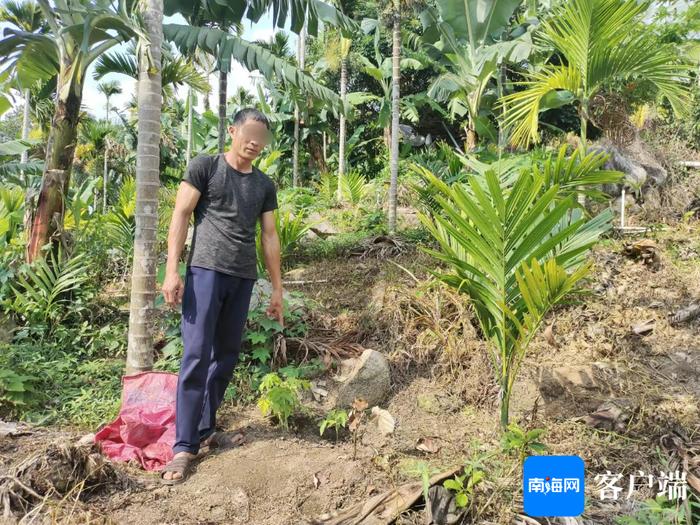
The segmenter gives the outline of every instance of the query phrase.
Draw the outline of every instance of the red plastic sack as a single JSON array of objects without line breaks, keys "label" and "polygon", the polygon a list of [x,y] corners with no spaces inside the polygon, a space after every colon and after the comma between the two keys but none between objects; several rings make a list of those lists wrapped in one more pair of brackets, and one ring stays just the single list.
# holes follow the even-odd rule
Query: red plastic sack
[{"label": "red plastic sack", "polygon": [[117,419],[99,431],[95,436],[95,442],[100,444],[103,453],[114,461],[128,461],[135,460],[141,464],[145,470],[157,471],[162,469],[173,457],[172,447],[175,439],[176,394],[178,375],[166,372],[146,372],[123,377],[122,405]]}]

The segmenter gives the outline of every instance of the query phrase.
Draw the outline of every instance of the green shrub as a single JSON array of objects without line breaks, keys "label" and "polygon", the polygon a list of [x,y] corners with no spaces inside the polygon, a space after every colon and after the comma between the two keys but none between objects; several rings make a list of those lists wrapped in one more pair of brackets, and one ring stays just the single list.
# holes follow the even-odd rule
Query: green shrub
[{"label": "green shrub", "polygon": [[259,388],[261,396],[258,402],[258,406],[264,416],[273,415],[282,427],[288,429],[288,421],[291,416],[298,412],[302,411],[303,407],[298,397],[299,391],[310,388],[310,382],[306,380],[291,377],[283,380],[275,373],[270,373],[264,376]]},{"label": "green shrub", "polygon": [[9,369],[0,368],[0,412],[10,412],[18,408],[31,404],[31,399],[36,397],[36,391],[33,385],[36,381],[36,377],[28,375],[20,375]]},{"label": "green shrub", "polygon": [[329,411],[325,418],[319,424],[320,435],[322,436],[327,428],[333,428],[335,432],[336,440],[337,441],[340,428],[346,428],[348,421],[348,414],[346,410],[342,409],[334,409]]}]

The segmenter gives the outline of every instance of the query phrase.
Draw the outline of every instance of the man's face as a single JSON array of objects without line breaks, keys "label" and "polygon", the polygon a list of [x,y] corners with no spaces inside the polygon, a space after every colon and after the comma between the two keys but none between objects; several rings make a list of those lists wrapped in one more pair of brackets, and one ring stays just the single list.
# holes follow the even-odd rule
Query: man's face
[{"label": "man's face", "polygon": [[258,157],[266,145],[270,143],[271,137],[270,132],[264,123],[249,119],[240,125],[232,125],[228,128],[232,141],[232,148],[235,153],[244,158],[252,161]]}]

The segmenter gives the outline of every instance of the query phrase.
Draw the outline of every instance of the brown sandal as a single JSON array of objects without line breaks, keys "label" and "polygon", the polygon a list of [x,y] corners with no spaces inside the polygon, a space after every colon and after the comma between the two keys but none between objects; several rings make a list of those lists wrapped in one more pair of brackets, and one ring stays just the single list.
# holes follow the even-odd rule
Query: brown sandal
[{"label": "brown sandal", "polygon": [[[184,455],[173,458],[160,473],[162,483],[166,485],[174,485],[182,483],[187,479],[191,472],[193,463],[195,458],[187,455]],[[180,478],[168,479],[164,478],[163,475],[167,472],[180,473]]]}]

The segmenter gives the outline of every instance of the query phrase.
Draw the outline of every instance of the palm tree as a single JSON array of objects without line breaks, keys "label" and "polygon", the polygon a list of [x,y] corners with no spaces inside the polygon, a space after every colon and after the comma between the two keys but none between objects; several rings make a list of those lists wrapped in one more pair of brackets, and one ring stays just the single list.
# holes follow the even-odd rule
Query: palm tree
[{"label": "palm tree", "polygon": [[57,77],[55,107],[47,147],[47,155],[37,207],[31,230],[27,254],[30,261],[40,256],[42,247],[46,245],[63,220],[63,195],[67,194],[76,141],[77,128],[87,68],[102,54],[120,43],[128,40],[138,33],[138,24],[132,20],[129,8],[133,3],[120,3],[117,7],[99,0],[79,0],[65,4],[61,10],[54,9],[47,0],[37,0],[47,27],[46,32],[33,32],[6,28],[0,44],[0,65],[11,67],[19,79],[30,85],[37,81]]},{"label": "palm tree", "polygon": [[139,47],[138,110],[138,139],[137,152],[135,234],[126,372],[129,374],[151,369],[153,362],[152,335],[149,327],[156,294],[156,270],[158,257],[157,244],[160,144],[162,92],[161,79],[161,49],[163,38],[163,0],[146,0],[142,14],[149,40],[142,40]]},{"label": "palm tree", "polygon": [[400,0],[393,0],[393,6],[392,19],[393,23],[392,32],[392,91],[391,120],[392,124],[391,137],[390,162],[390,179],[388,225],[389,233],[393,234],[396,230],[397,200],[398,173],[399,163],[399,135],[400,99],[400,86],[401,35],[400,26],[401,17],[400,14]]},{"label": "palm tree", "polygon": [[[99,165],[100,155],[103,159],[103,170],[107,168],[103,158],[107,156],[108,146],[108,137],[115,132],[114,128],[108,121],[100,120],[94,120],[90,118],[81,121],[79,128],[79,135],[80,143],[88,145],[93,154],[93,158],[95,166],[94,178],[99,179]],[[102,193],[103,197],[103,213],[105,206],[105,201],[107,177],[106,172],[103,171],[103,187]],[[95,209],[98,209],[97,191],[95,191]]]},{"label": "palm tree", "polygon": [[[294,110],[293,153],[293,163],[292,167],[293,175],[293,187],[299,186],[299,153],[300,131],[300,114],[299,101],[295,100]],[[298,36],[297,49],[297,60],[298,66],[301,71],[304,71],[305,65],[306,43],[306,33],[303,26],[302,29]]]},{"label": "palm tree", "polygon": [[[343,103],[347,103],[348,61],[352,40],[344,37],[340,32],[328,30],[324,33],[324,42],[325,52],[322,59],[316,66],[323,66],[330,71],[335,71],[340,70],[340,96]],[[338,180],[337,197],[338,201],[342,200],[342,194],[341,185],[346,169],[346,118],[344,114],[340,114],[339,119],[338,144],[339,148],[338,169]],[[324,158],[325,156],[325,146],[324,148]]]},{"label": "palm tree", "polygon": [[[340,63],[340,94],[342,103],[346,103],[347,99],[348,69],[348,58],[350,51],[352,40],[341,37],[339,49]],[[339,118],[339,149],[338,172],[338,198],[340,201],[341,195],[340,179],[345,176],[346,156],[345,150],[346,148],[346,117],[342,113]]]},{"label": "palm tree", "polygon": [[[98,91],[104,95],[106,99],[106,119],[109,123],[110,106],[109,101],[112,96],[122,93],[121,87],[117,81],[106,81],[98,84]],[[106,213],[107,203],[108,168],[108,143],[105,139],[104,146],[103,184],[102,192],[103,200],[103,213]]]},{"label": "palm tree", "polygon": [[505,431],[509,420],[509,402],[516,377],[529,343],[548,312],[574,290],[591,265],[586,262],[587,252],[611,226],[612,213],[609,209],[589,220],[576,205],[576,189],[587,185],[595,193],[598,182],[618,182],[623,174],[603,170],[606,154],[590,154],[582,158],[580,149],[571,159],[565,159],[565,147],[558,156],[551,156],[542,169],[534,164],[525,169],[518,167],[510,177],[498,172],[503,164],[497,162],[478,176],[470,176],[467,183],[447,184],[424,168],[414,167],[434,193],[431,200],[434,208],[429,215],[420,214],[421,219],[439,244],[439,250],[424,249],[448,265],[451,271],[438,275],[441,280],[469,296],[482,332],[491,349],[492,364],[500,389],[500,424]]},{"label": "palm tree", "polygon": [[109,121],[110,106],[109,103],[111,97],[122,93],[122,90],[120,86],[119,82],[113,80],[111,81],[106,81],[98,83],[97,88],[99,92],[105,96],[106,102],[106,109],[105,118]]},{"label": "palm tree", "polygon": [[243,86],[239,86],[232,94],[229,100],[229,104],[233,104],[236,109],[241,109],[250,106],[254,104],[254,98],[252,94],[245,88]]},{"label": "palm tree", "polygon": [[547,64],[538,71],[530,73],[526,81],[519,84],[526,89],[508,95],[502,99],[506,107],[506,122],[512,129],[511,141],[514,145],[525,146],[538,140],[538,118],[540,111],[573,103],[577,104],[580,121],[582,146],[586,147],[587,125],[590,120],[589,105],[593,97],[602,89],[621,82],[643,81],[653,86],[657,93],[648,92],[647,96],[660,95],[667,98],[676,112],[683,112],[688,93],[682,83],[688,81],[688,68],[679,63],[676,50],[667,45],[661,45],[644,24],[643,19],[648,3],[633,0],[573,0],[559,4],[541,25],[540,38],[564,59],[554,64]]},{"label": "palm tree", "polygon": [[419,54],[402,58],[401,35],[401,0],[392,0],[392,7],[388,15],[391,22],[392,54],[391,58],[383,58],[379,49],[379,41],[381,24],[379,20],[364,19],[363,24],[364,31],[375,33],[374,43],[375,57],[374,63],[361,54],[358,58],[363,62],[363,71],[377,81],[382,88],[383,97],[355,93],[351,94],[357,103],[379,99],[381,104],[376,124],[384,128],[385,141],[389,149],[391,180],[390,178],[388,223],[390,233],[396,232],[396,216],[399,155],[399,139],[400,133],[399,122],[402,104],[412,113],[416,112],[418,105],[431,103],[424,95],[412,95],[409,100],[400,98],[400,69],[422,69],[426,64],[422,61],[425,57]]}]

